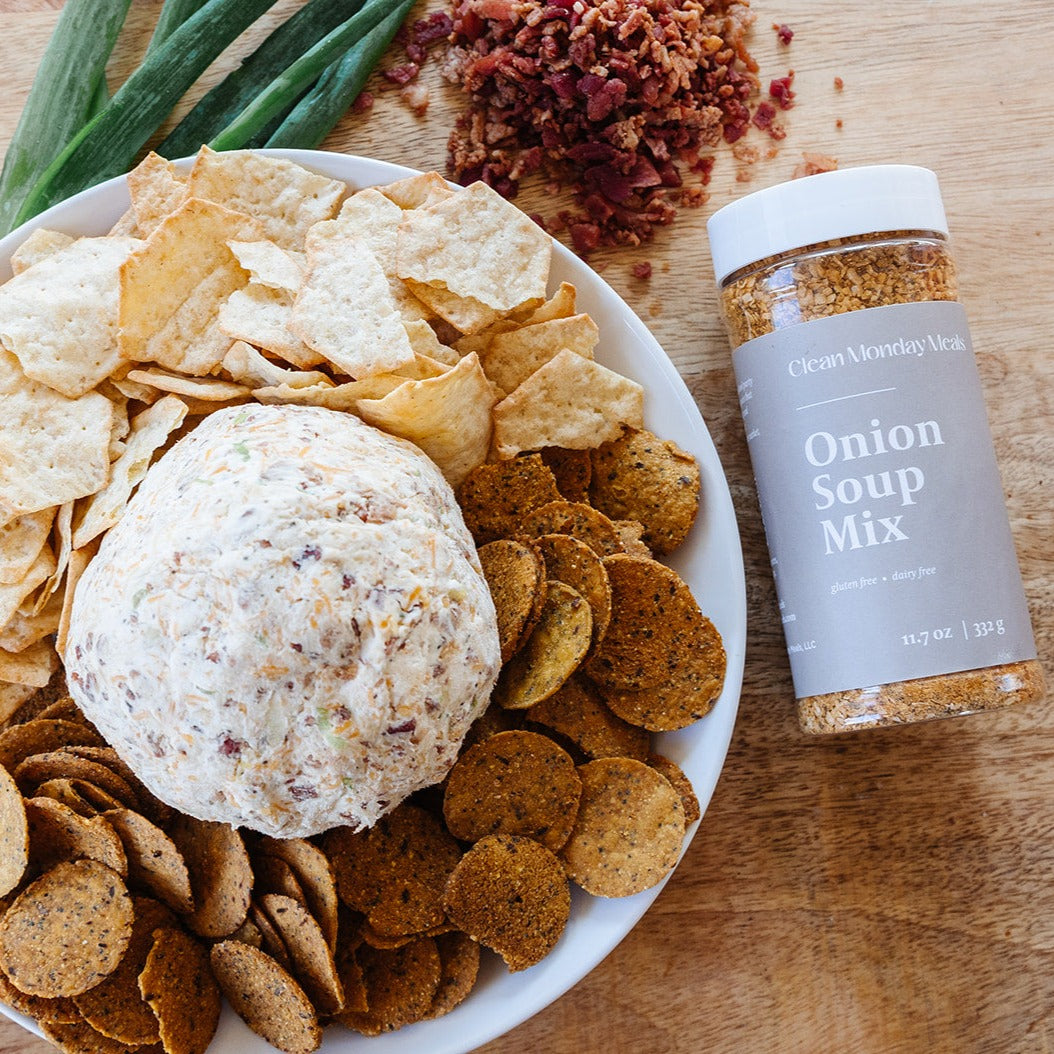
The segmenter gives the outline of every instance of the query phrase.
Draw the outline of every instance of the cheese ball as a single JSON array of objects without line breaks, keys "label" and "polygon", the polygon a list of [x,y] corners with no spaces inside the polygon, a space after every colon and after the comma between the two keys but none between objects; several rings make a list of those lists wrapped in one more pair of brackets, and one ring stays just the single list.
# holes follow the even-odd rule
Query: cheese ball
[{"label": "cheese ball", "polygon": [[117,525],[108,532],[76,588],[65,655],[70,694],[153,794],[184,813],[284,838],[309,836],[335,826],[368,827],[412,792],[444,778],[472,721],[484,710],[501,664],[494,606],[454,494],[434,464],[417,447],[372,428],[351,415],[310,407],[253,405],[220,410],[207,417],[153,465]]}]

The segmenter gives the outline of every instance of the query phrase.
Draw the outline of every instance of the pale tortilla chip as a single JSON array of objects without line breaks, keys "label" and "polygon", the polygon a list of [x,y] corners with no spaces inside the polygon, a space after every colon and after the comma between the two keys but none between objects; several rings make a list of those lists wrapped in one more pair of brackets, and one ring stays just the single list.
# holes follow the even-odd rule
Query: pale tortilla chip
[{"label": "pale tortilla chip", "polygon": [[511,312],[532,299],[545,299],[552,248],[551,238],[524,213],[484,183],[478,182],[434,204],[406,211],[398,232],[397,270],[400,277],[444,289],[457,296],[470,297],[499,313]]},{"label": "pale tortilla chip", "polygon": [[522,451],[554,446],[575,449],[591,448],[619,436],[624,427],[643,428],[643,389],[639,384],[569,350],[564,350],[534,373],[494,409],[494,444],[499,457],[511,457]]},{"label": "pale tortilla chip", "polygon": [[358,401],[365,399],[379,399],[401,386],[410,382],[408,378],[394,374],[384,374],[338,385],[315,385],[303,388],[295,388],[287,384],[264,387],[253,391],[253,395],[259,402],[267,404],[290,404],[316,406],[338,411],[358,413]]},{"label": "pale tortilla chip", "polygon": [[99,544],[93,543],[84,549],[74,550],[71,554],[66,575],[62,607],[55,643],[56,652],[60,655],[64,655],[69,628],[71,612],[77,584],[97,550]]},{"label": "pale tortilla chip", "polygon": [[0,478],[0,520],[56,506],[102,488],[109,476],[109,449],[114,409],[110,401],[94,391],[72,400],[22,375],[16,360],[6,352],[0,351]]},{"label": "pale tortilla chip", "polygon": [[473,334],[495,323],[500,318],[500,314],[471,296],[461,297],[441,288],[405,279],[405,286],[414,297],[424,304],[431,313],[447,322],[463,334]]},{"label": "pale tortilla chip", "polygon": [[532,325],[538,323],[560,318],[566,318],[576,314],[576,307],[577,293],[576,288],[572,283],[562,282],[556,293],[547,301],[532,311],[524,321],[524,325]]},{"label": "pale tortilla chip", "polygon": [[131,430],[125,451],[113,466],[111,478],[106,487],[89,498],[81,510],[73,536],[73,548],[79,550],[118,522],[135,488],[145,476],[155,453],[164,445],[170,434],[181,425],[187,414],[187,405],[174,395],[167,395],[137,415],[131,423]]},{"label": "pale tortilla chip", "polygon": [[324,374],[317,371],[299,371],[287,369],[268,360],[254,347],[245,341],[237,340],[225,355],[222,366],[234,381],[254,389],[285,384],[292,388],[304,388],[316,386],[333,387],[333,382]]},{"label": "pale tortilla chip", "polygon": [[38,613],[21,607],[0,631],[0,649],[13,653],[18,653],[57,631],[62,607],[62,598],[58,595],[49,595],[44,606]]},{"label": "pale tortilla chip", "polygon": [[157,400],[163,394],[156,388],[149,385],[138,384],[127,379],[128,372],[135,368],[136,364],[126,362],[109,378],[100,385],[97,390],[101,394],[105,395],[116,404],[120,398],[142,402],[149,404]]},{"label": "pale tortilla chip", "polygon": [[46,228],[37,228],[23,241],[11,256],[10,263],[13,274],[17,275],[58,250],[70,245],[75,239],[66,233]]},{"label": "pale tortilla chip", "polygon": [[140,237],[140,232],[136,221],[134,212],[129,207],[118,219],[107,232],[108,236],[119,237]]},{"label": "pale tortilla chip", "polygon": [[45,687],[58,667],[59,660],[51,639],[44,639],[17,653],[0,650],[0,681],[40,688]]},{"label": "pale tortilla chip", "polygon": [[324,357],[307,346],[290,328],[294,298],[290,293],[251,282],[246,288],[235,290],[220,310],[219,324],[222,331],[232,340],[240,340],[278,356],[295,366],[302,368],[316,365],[324,361]]},{"label": "pale tortilla chip", "polygon": [[271,241],[230,241],[229,246],[243,268],[249,272],[251,283],[295,294],[302,281],[306,265],[303,253],[285,250]]},{"label": "pale tortilla chip", "polygon": [[387,432],[414,442],[436,463],[452,486],[457,487],[470,472],[485,460],[489,447],[491,432],[491,411],[494,404],[494,392],[483,372],[477,356],[469,355],[440,376],[424,380],[407,382],[380,400],[361,400],[358,405],[359,412],[366,422]]},{"label": "pale tortilla chip", "polygon": [[52,507],[33,513],[15,517],[0,525],[0,586],[21,582],[36,561],[48,538],[57,510]]},{"label": "pale tortilla chip", "polygon": [[353,237],[339,236],[312,241],[308,250],[308,271],[293,306],[291,328],[308,346],[321,354],[340,371],[357,380],[391,371],[413,361],[414,354],[383,270],[366,242]]},{"label": "pale tortilla chip", "polygon": [[438,172],[432,171],[413,175],[377,188],[383,194],[402,209],[412,209],[430,205],[452,196],[455,192]]},{"label": "pale tortilla chip", "polygon": [[187,196],[186,179],[172,162],[151,151],[126,177],[131,201],[131,212],[134,217],[137,230],[144,236],[149,235],[167,215],[175,211]]},{"label": "pale tortilla chip", "polygon": [[461,356],[456,350],[440,342],[432,326],[422,319],[409,321],[404,319],[403,324],[415,354],[425,356],[435,361],[449,365],[455,365]]},{"label": "pale tortilla chip", "polygon": [[504,392],[511,393],[535,371],[566,348],[586,359],[593,359],[595,348],[599,338],[599,329],[588,314],[579,314],[566,318],[552,319],[494,335],[481,357],[484,371]]},{"label": "pale tortilla chip", "polygon": [[[30,595],[51,576],[56,566],[56,559],[49,545],[44,545],[24,577],[16,582],[0,586],[0,627],[5,626],[12,618]],[[0,673],[0,680],[6,679]]]},{"label": "pale tortilla chip", "polygon": [[133,250],[143,244],[132,238],[82,238],[48,255],[0,287],[0,342],[20,360],[25,375],[70,398],[76,398],[91,390],[121,363],[118,344],[118,271]]},{"label": "pale tortilla chip", "polygon": [[286,249],[301,249],[309,226],[334,216],[347,189],[343,182],[318,175],[288,160],[246,151],[217,152],[202,146],[188,178],[188,193],[253,216],[259,220],[267,238]]},{"label": "pale tortilla chip", "polygon": [[137,362],[155,362],[169,369],[201,377],[218,367],[231,341],[218,325],[219,309],[233,292],[246,284],[248,277],[226,243],[230,240],[252,240],[261,236],[255,220],[211,202],[190,198],[158,225],[141,248],[132,253],[120,269],[120,347],[123,358]]},{"label": "pale tortilla chip", "polygon": [[54,523],[54,538],[53,549],[55,556],[55,569],[43,585],[32,613],[37,614],[42,611],[58,588],[65,573],[72,547],[72,519],[75,502],[69,501],[60,506],[56,513]]},{"label": "pale tortilla chip", "polygon": [[28,699],[35,693],[36,689],[31,685],[24,685],[8,682],[0,682],[0,722],[6,721],[15,714]]},{"label": "pale tortilla chip", "polygon": [[152,386],[162,391],[212,403],[226,403],[248,398],[252,392],[247,386],[213,377],[190,377],[156,368],[131,370],[127,378],[133,382]]}]

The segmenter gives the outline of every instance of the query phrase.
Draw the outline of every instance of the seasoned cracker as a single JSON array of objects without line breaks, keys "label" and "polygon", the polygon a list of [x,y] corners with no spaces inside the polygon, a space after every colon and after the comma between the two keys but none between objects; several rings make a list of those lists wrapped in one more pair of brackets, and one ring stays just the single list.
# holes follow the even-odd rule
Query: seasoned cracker
[{"label": "seasoned cracker", "polygon": [[250,1028],[273,1046],[289,1054],[309,1054],[319,1046],[322,1036],[317,1014],[303,990],[289,973],[264,952],[240,941],[226,940],[214,945],[211,951],[211,964],[215,978],[231,1006]]},{"label": "seasoned cracker", "polygon": [[14,779],[6,769],[0,768],[0,896],[4,896],[16,888],[26,870],[29,858],[29,831],[23,797]]},{"label": "seasoned cracker", "polygon": [[104,818],[116,832],[123,845],[127,861],[130,882],[145,889],[173,910],[185,915],[193,911],[194,903],[190,877],[184,858],[168,834],[149,819],[138,812],[125,808],[113,808],[103,813]]},{"label": "seasoned cracker", "polygon": [[229,825],[216,822],[200,820],[178,813],[167,831],[186,862],[191,881],[195,910],[185,918],[187,925],[197,934],[204,937],[224,937],[235,931],[243,922],[248,912],[252,886],[251,864],[241,834]]},{"label": "seasoned cracker", "polygon": [[364,944],[358,948],[356,955],[363,977],[367,1006],[366,1011],[348,1011],[338,1015],[338,1019],[349,1028],[368,1036],[380,1035],[428,1017],[438,989],[442,971],[440,956],[433,938],[424,936],[396,949],[376,949]]},{"label": "seasoned cracker", "polygon": [[139,808],[139,803],[135,792],[128,782],[114,772],[104,764],[72,753],[67,749],[59,749],[29,756],[17,766],[13,775],[24,793],[30,794],[38,786],[48,780],[59,778],[78,779],[95,785],[128,807]]},{"label": "seasoned cracker", "polygon": [[75,1005],[86,1021],[102,1034],[119,1042],[134,1046],[158,1042],[161,1038],[157,1018],[140,991],[139,977],[153,946],[155,929],[176,924],[174,915],[160,903],[147,897],[133,896],[134,921],[128,947],[118,967],[98,985],[74,997]]},{"label": "seasoned cracker", "polygon": [[574,589],[560,582],[551,581],[546,584],[545,602],[537,621],[523,645],[503,668],[494,690],[493,699],[506,709],[525,709],[553,694],[579,666],[589,650],[592,633],[592,617],[589,605]]},{"label": "seasoned cracker", "polygon": [[335,877],[329,861],[324,853],[312,842],[301,838],[279,839],[262,836],[258,841],[258,852],[281,860],[291,868],[304,894],[307,905],[322,929],[331,948],[336,946],[339,904]]},{"label": "seasoned cracker", "polygon": [[483,464],[473,471],[458,489],[458,500],[468,527],[478,545],[520,533],[524,518],[533,510],[560,499],[555,478],[538,454],[533,454],[500,462]]},{"label": "seasoned cracker", "polygon": [[444,900],[447,912],[453,922],[473,939],[499,953],[511,971],[526,969],[542,960],[554,947],[565,929],[570,913],[570,894],[562,863],[552,852],[536,842],[523,836],[498,834],[484,837],[466,853],[450,878]]},{"label": "seasoned cracker", "polygon": [[540,613],[545,584],[545,564],[536,550],[521,542],[511,539],[498,539],[480,547],[478,553],[483,572],[495,604],[502,662],[508,662],[532,626],[535,616]]},{"label": "seasoned cracker", "polygon": [[104,741],[97,731],[81,721],[42,718],[38,717],[0,732],[0,764],[12,773],[24,759],[35,754],[40,754],[73,744],[104,745]]},{"label": "seasoned cracker", "polygon": [[96,985],[117,967],[130,939],[133,921],[132,901],[119,875],[107,867],[91,859],[59,863],[25,889],[9,907],[0,922],[0,968],[17,988],[28,994],[49,997],[74,996]]},{"label": "seasoned cracker", "polygon": [[527,722],[539,724],[567,739],[587,757],[593,759],[612,756],[625,756],[645,761],[650,745],[650,736],[646,730],[631,724],[614,714],[604,702],[596,686],[582,675],[574,674],[550,697],[527,710],[524,715]]},{"label": "seasoned cracker", "polygon": [[630,758],[604,758],[579,766],[583,789],[578,816],[571,837],[560,853],[570,879],[595,896],[614,897],[629,896],[654,886],[672,870],[679,858],[685,834],[685,814],[680,795],[663,775],[644,763]]},{"label": "seasoned cracker", "polygon": [[442,811],[449,831],[459,840],[475,842],[487,835],[501,833],[524,835],[555,851],[568,839],[577,811],[581,788],[573,759],[559,746],[546,736],[530,731],[507,731],[491,736],[462,754],[447,777]]},{"label": "seasoned cracker", "polygon": [[153,942],[137,981],[142,998],[150,1007],[157,1019],[160,1038],[165,1054],[204,1054],[217,1028],[221,1007],[220,989],[212,972],[209,951],[205,945],[183,930],[172,927],[160,927],[153,930]]},{"label": "seasoned cracker", "polygon": [[684,808],[686,825],[690,825],[701,817],[701,807],[690,781],[679,765],[667,756],[651,752],[646,759],[646,763],[666,777],[680,796]]},{"label": "seasoned cracker", "polygon": [[644,527],[642,539],[654,552],[661,555],[669,553],[684,541],[696,519],[700,498],[700,471],[696,459],[672,442],[662,440],[646,430],[628,430],[625,434],[591,451],[593,472],[589,498],[595,506],[614,520],[636,520]]},{"label": "seasoned cracker", "polygon": [[520,533],[535,538],[553,534],[567,534],[584,542],[602,558],[621,552],[621,543],[615,525],[603,514],[584,503],[555,500],[547,504],[534,508],[521,522]]},{"label": "seasoned cracker", "polygon": [[587,543],[573,536],[564,534],[547,534],[534,539],[533,544],[544,560],[547,580],[560,581],[576,590],[589,604],[592,616],[591,649],[596,647],[605,634],[611,615],[611,586],[602,560]]},{"label": "seasoned cracker", "polygon": [[84,817],[65,804],[51,797],[35,796],[25,800],[26,815],[29,826],[30,860],[34,869],[40,871],[48,870],[58,862],[83,858],[100,862],[122,877],[127,876],[127,862],[121,841],[111,826],[100,816]]},{"label": "seasoned cracker", "polygon": [[436,946],[439,953],[441,973],[429,1016],[440,1017],[448,1013],[467,998],[475,984],[479,971],[480,957],[480,945],[463,932],[455,931],[435,937]]},{"label": "seasoned cracker", "polygon": [[592,463],[589,449],[574,450],[560,447],[544,447],[539,453],[545,463],[553,472],[560,495],[564,499],[571,502],[589,503],[589,487],[592,474]]}]

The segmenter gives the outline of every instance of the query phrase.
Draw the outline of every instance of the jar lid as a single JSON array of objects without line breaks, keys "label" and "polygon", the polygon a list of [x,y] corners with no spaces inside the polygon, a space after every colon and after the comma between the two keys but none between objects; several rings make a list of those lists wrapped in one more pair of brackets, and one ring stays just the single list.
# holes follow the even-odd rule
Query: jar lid
[{"label": "jar lid", "polygon": [[715,274],[719,284],[733,272],[766,258],[826,241],[888,231],[911,230],[948,234],[947,223],[936,175],[928,169],[916,166],[889,164],[830,171],[792,180],[748,195],[725,206],[712,215],[707,226]]}]

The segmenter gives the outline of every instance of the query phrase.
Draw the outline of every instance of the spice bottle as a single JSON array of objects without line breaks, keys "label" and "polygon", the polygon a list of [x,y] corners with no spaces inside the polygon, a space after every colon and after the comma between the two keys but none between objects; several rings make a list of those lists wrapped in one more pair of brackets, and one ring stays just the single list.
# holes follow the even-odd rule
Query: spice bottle
[{"label": "spice bottle", "polygon": [[808,733],[838,732],[992,709],[1040,698],[1044,690],[967,323],[958,293],[944,210],[935,174],[914,166],[879,165],[818,174],[747,195],[713,214],[708,231],[795,687],[800,725]]}]

